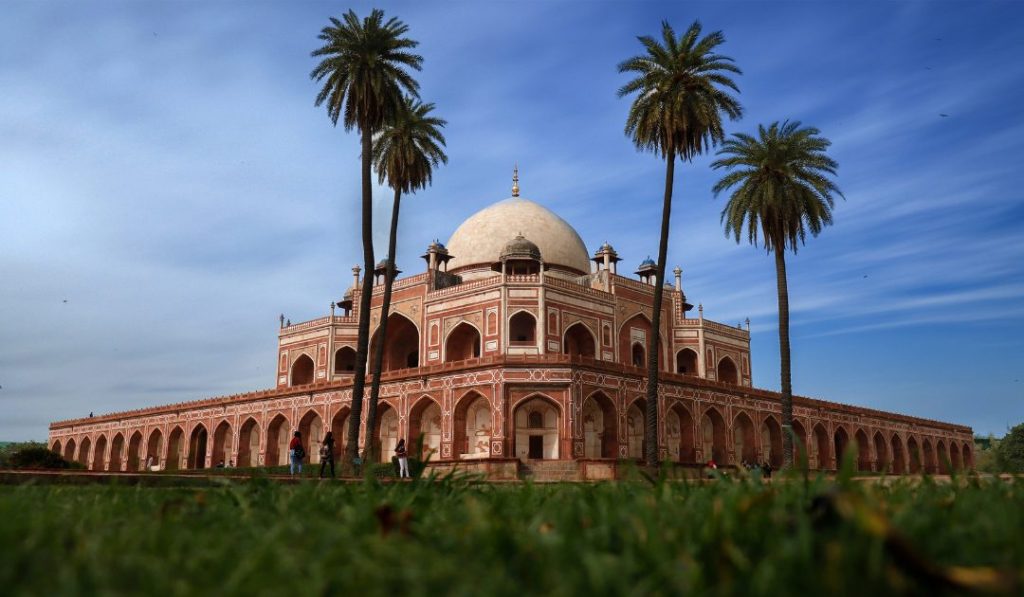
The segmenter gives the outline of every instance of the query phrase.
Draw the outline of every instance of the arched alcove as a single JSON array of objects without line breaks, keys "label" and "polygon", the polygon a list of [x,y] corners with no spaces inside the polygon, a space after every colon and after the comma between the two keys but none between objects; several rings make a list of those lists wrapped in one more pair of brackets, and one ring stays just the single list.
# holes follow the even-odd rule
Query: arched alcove
[{"label": "arched alcove", "polygon": [[584,457],[589,458],[618,458],[617,418],[614,403],[604,393],[596,392],[587,398],[582,408],[584,441]]},{"label": "arched alcove", "polygon": [[97,439],[93,449],[92,470],[95,471],[106,471],[106,460],[107,440],[104,435],[100,435]]},{"label": "arched alcove", "polygon": [[885,440],[881,432],[876,432],[873,439],[876,458],[876,471],[881,472],[886,472],[890,468],[889,451]]},{"label": "arched alcove", "polygon": [[628,453],[629,458],[640,460],[645,459],[646,447],[645,443],[646,427],[646,399],[640,398],[635,400],[628,406],[626,414],[627,437]]},{"label": "arched alcove", "polygon": [[449,334],[445,343],[445,362],[454,362],[461,361],[473,358],[478,358],[481,354],[481,339],[479,331],[470,324],[466,322],[462,322],[455,327]]},{"label": "arched alcove", "polygon": [[351,346],[342,346],[335,352],[334,367],[335,374],[354,374],[356,366],[356,352]]},{"label": "arched alcove", "polygon": [[509,321],[509,343],[513,345],[532,345],[536,344],[536,329],[537,325],[535,317],[530,313],[526,311],[520,311],[512,315]]},{"label": "arched alcove", "polygon": [[734,453],[736,459],[739,464],[758,464],[754,427],[749,416],[741,412],[734,417],[733,426],[733,431]]},{"label": "arched alcove", "polygon": [[182,468],[183,462],[182,456],[184,447],[184,430],[179,426],[175,426],[169,434],[167,445],[167,453],[165,458],[166,464],[166,470],[178,470]]},{"label": "arched alcove", "polygon": [[701,433],[702,447],[705,460],[713,460],[717,465],[722,466],[728,464],[726,442],[726,424],[721,414],[714,408],[709,408],[701,418]]},{"label": "arched alcove", "polygon": [[409,442],[413,443],[409,447],[410,455],[417,442],[422,441],[422,450],[419,456],[424,459],[429,458],[436,461],[440,456],[442,433],[442,414],[439,405],[431,397],[424,396],[417,402],[410,411],[409,420]]},{"label": "arched alcove", "polygon": [[773,416],[770,415],[765,417],[761,429],[762,449],[763,457],[773,468],[778,469],[782,467],[784,462],[783,457],[781,427],[778,422]]},{"label": "arched alcove", "polygon": [[214,466],[221,464],[227,466],[231,464],[233,447],[232,444],[233,438],[231,426],[227,420],[224,420],[219,423],[214,432],[213,451],[211,461]]},{"label": "arched alcove", "polygon": [[128,447],[126,465],[127,471],[136,472],[143,468],[141,461],[142,443],[143,437],[141,431],[136,430],[131,436],[128,442]]},{"label": "arched alcove", "polygon": [[676,353],[676,372],[680,374],[694,376],[698,375],[698,356],[696,352],[689,348],[685,348]]},{"label": "arched alcove", "polygon": [[113,438],[111,442],[110,454],[107,469],[109,471],[118,472],[122,470],[122,462],[124,451],[124,446],[125,442],[123,434],[119,432]]},{"label": "arched alcove", "polygon": [[302,442],[306,452],[302,462],[316,464],[320,463],[319,451],[324,434],[323,425],[323,421],[317,412],[313,410],[308,410],[299,421],[298,431],[301,433]]},{"label": "arched alcove", "polygon": [[[382,372],[418,367],[420,342],[419,332],[415,324],[408,318],[401,313],[391,312],[388,317],[382,367]],[[371,339],[370,345],[369,360],[372,366],[376,357],[377,344],[380,336],[378,327]]]},{"label": "arched alcove", "polygon": [[668,409],[665,416],[665,435],[670,460],[678,462],[692,463],[696,462],[696,454],[694,436],[694,422],[689,410],[681,402],[675,402]]},{"label": "arched alcove", "polygon": [[272,419],[267,428],[267,432],[266,436],[267,440],[265,462],[266,466],[281,466],[289,464],[288,459],[288,447],[291,437],[291,426],[285,415],[279,414]]},{"label": "arched alcove", "polygon": [[560,433],[561,417],[559,407],[545,396],[535,396],[519,404],[513,413],[515,440],[515,456],[521,459],[558,459],[560,454]]},{"label": "arched alcove", "polygon": [[490,444],[492,436],[492,416],[490,403],[487,398],[475,392],[470,392],[462,397],[456,405],[454,413],[454,458],[459,458],[465,455],[478,458],[490,456]]},{"label": "arched alcove", "polygon": [[307,355],[303,354],[298,357],[292,365],[290,377],[290,386],[299,386],[313,383],[314,377],[314,361]]},{"label": "arched alcove", "polygon": [[592,332],[583,323],[577,322],[566,329],[563,338],[563,353],[576,357],[596,358],[596,351],[595,338]]},{"label": "arched alcove", "polygon": [[866,472],[871,471],[870,441],[866,433],[863,429],[858,429],[855,435],[855,441],[857,445],[858,453],[858,460],[857,465],[858,471],[862,471]]},{"label": "arched alcove", "polygon": [[739,381],[738,373],[736,365],[732,359],[726,356],[719,361],[717,368],[717,377],[718,381],[734,385],[738,385]]},{"label": "arched alcove", "polygon": [[195,426],[191,432],[189,440],[187,468],[192,469],[202,469],[206,467],[206,457],[208,437],[208,433],[206,427],[200,423]]},{"label": "arched alcove", "polygon": [[255,418],[250,417],[240,426],[239,437],[238,455],[236,466],[244,468],[255,467],[259,465],[258,459],[260,450],[260,428]]}]

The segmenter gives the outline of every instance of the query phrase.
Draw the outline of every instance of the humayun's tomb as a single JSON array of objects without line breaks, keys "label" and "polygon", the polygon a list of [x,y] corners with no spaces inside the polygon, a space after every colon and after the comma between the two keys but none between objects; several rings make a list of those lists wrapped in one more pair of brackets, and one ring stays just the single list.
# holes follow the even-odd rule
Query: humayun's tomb
[{"label": "humayun's tomb", "polygon": [[[646,259],[631,278],[618,272],[619,256],[607,242],[591,254],[574,228],[546,207],[519,197],[516,185],[512,197],[477,212],[458,227],[446,246],[435,241],[424,251],[425,272],[395,280],[385,346],[378,423],[372,434],[389,460],[398,438],[422,438],[434,467],[459,467],[501,479],[547,471],[555,479],[613,478],[621,461],[642,458],[644,440],[645,358],[655,278],[655,264]],[[361,286],[359,268],[353,268],[352,286],[327,316],[296,324],[280,322],[276,388],[52,423],[48,442],[54,450],[95,470],[137,471],[148,462],[163,470],[206,468],[223,463],[240,467],[285,464],[291,431],[300,429],[307,444],[307,460],[318,462],[317,442],[327,428],[333,430],[339,455],[347,437]],[[782,432],[780,394],[752,387],[749,327],[724,325],[691,313],[677,267],[672,285],[666,285],[659,357],[661,368],[658,455],[686,467],[713,460],[720,465],[768,462],[781,465]],[[855,445],[857,466],[864,471],[933,472],[974,465],[970,427],[794,396],[794,431],[805,447],[811,468],[834,470],[847,447]],[[383,261],[374,272],[370,350],[376,343],[386,268]]]}]

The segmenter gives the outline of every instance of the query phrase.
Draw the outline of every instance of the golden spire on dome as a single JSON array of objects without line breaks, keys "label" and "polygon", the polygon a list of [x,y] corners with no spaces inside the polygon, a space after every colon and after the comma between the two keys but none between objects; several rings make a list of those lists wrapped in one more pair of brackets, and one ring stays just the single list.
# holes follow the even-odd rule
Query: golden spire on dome
[{"label": "golden spire on dome", "polygon": [[519,197],[518,172],[518,164],[516,163],[514,167],[513,179],[512,192],[512,197]]}]

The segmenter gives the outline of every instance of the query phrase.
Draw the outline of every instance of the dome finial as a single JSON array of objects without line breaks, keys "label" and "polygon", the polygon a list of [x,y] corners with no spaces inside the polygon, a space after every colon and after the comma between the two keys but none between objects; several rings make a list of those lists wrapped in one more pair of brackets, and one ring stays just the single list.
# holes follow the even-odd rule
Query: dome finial
[{"label": "dome finial", "polygon": [[512,197],[519,197],[518,172],[518,164],[516,163],[514,167],[513,179],[512,192]]}]

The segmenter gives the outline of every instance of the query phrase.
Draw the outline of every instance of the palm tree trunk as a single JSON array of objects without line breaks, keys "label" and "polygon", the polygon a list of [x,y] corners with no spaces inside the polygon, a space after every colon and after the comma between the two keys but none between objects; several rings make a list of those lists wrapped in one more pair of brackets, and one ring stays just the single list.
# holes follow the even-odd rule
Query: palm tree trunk
[{"label": "palm tree trunk", "polygon": [[366,442],[365,453],[365,461],[369,463],[374,461],[376,445],[372,441],[372,430],[375,428],[383,358],[395,268],[395,253],[401,193],[400,189],[396,189],[394,197],[390,228],[384,291],[383,296],[380,324],[378,328],[378,343],[375,348],[370,397],[367,412],[366,427],[371,440]]},{"label": "palm tree trunk", "polygon": [[649,466],[657,466],[659,458],[658,449],[658,400],[659,370],[658,349],[660,345],[660,329],[664,284],[665,263],[667,258],[667,251],[674,173],[674,152],[670,151],[667,156],[666,174],[658,257],[653,302],[652,321],[652,332],[648,343],[647,368],[648,382],[646,396],[645,421],[645,463]]},{"label": "palm tree trunk", "polygon": [[352,391],[351,411],[346,454],[349,459],[354,458],[358,453],[358,446],[367,361],[371,298],[373,285],[374,255],[372,233],[372,186],[371,171],[372,149],[372,131],[367,127],[362,127],[361,175],[362,179],[362,237],[364,262],[362,290],[360,296],[356,359]]},{"label": "palm tree trunk", "polygon": [[788,468],[792,467],[794,460],[793,447],[793,415],[791,373],[791,358],[790,349],[788,288],[785,261],[784,257],[785,245],[782,239],[777,239],[774,244],[777,281],[780,357],[781,399],[782,405],[783,452],[784,466]]}]

